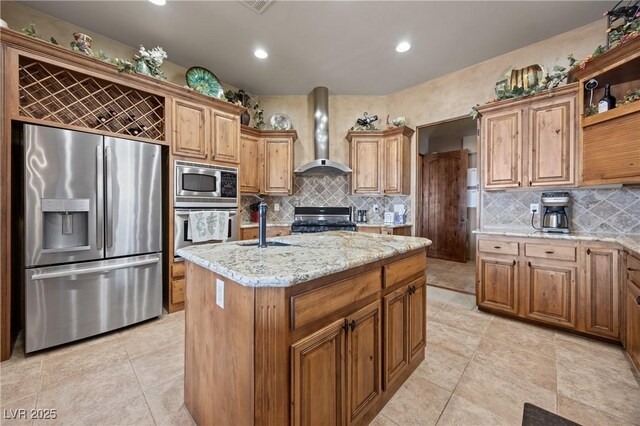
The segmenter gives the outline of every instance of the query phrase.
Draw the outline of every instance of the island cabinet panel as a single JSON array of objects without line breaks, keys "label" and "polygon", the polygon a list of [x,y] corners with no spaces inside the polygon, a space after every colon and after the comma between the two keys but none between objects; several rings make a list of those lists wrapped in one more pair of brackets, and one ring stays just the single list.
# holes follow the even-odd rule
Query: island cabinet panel
[{"label": "island cabinet panel", "polygon": [[174,120],[173,154],[176,155],[200,159],[206,159],[209,153],[208,150],[208,137],[210,122],[208,109],[202,105],[185,101],[177,98],[174,102]]},{"label": "island cabinet panel", "polygon": [[409,257],[403,259],[389,264],[384,267],[384,283],[386,289],[394,286],[394,285],[414,279],[425,274],[427,259],[423,252],[419,254]]},{"label": "island cabinet panel", "polygon": [[507,188],[516,188],[521,186],[522,166],[521,162],[523,141],[522,134],[523,110],[519,108],[515,110],[510,110],[487,114],[483,119],[482,157],[484,161],[484,187],[488,189]]},{"label": "island cabinet panel", "polygon": [[[294,344],[291,349],[292,367],[292,424],[297,425],[339,425],[343,424],[344,361],[345,357],[345,320],[338,320],[308,337]],[[228,424],[243,424],[237,421]]]},{"label": "island cabinet panel", "polygon": [[531,261],[527,263],[525,285],[525,313],[526,317],[553,324],[561,325],[566,328],[574,328],[576,324],[576,267],[572,267],[533,263]]},{"label": "island cabinet panel", "polygon": [[383,383],[385,390],[389,389],[394,383],[401,378],[403,373],[408,367],[410,361],[409,346],[409,293],[407,287],[402,287],[384,297],[384,360]]},{"label": "island cabinet panel", "polygon": [[211,129],[212,133],[211,142],[211,153],[212,160],[220,162],[238,163],[240,158],[239,134],[240,122],[237,115],[222,112],[212,109],[211,112]]},{"label": "island cabinet panel", "polygon": [[412,362],[417,357],[422,355],[426,346],[426,322],[424,319],[426,316],[426,281],[423,277],[411,283],[409,291],[409,340],[410,358]]},{"label": "island cabinet panel", "polygon": [[503,259],[493,258],[482,256],[478,256],[477,263],[477,302],[479,306],[497,310],[512,314],[518,314],[519,276],[519,270],[517,260],[511,258]]},{"label": "island cabinet panel", "polygon": [[259,160],[260,144],[260,138],[252,135],[243,133],[241,136],[240,157],[239,186],[242,193],[247,193],[258,194],[260,191],[260,164]]},{"label": "island cabinet panel", "polygon": [[620,310],[619,305],[620,288],[619,281],[619,257],[617,249],[590,247],[586,251],[586,260],[584,288],[583,294],[586,299],[584,317],[586,331],[605,336],[619,339]]},{"label": "island cabinet panel", "polygon": [[575,158],[576,136],[576,120],[572,118],[576,116],[575,95],[550,99],[549,101],[533,103],[529,109],[529,186],[570,185],[575,183]]},{"label": "island cabinet panel", "polygon": [[376,301],[347,318],[348,329],[346,335],[346,378],[347,424],[350,425],[358,422],[367,411],[371,407],[378,403],[382,395],[381,372],[381,306],[380,301]]}]

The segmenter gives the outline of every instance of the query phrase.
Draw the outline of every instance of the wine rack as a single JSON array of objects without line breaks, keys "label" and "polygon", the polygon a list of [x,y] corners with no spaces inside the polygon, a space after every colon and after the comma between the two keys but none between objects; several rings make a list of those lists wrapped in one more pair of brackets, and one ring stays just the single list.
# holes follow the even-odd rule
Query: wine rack
[{"label": "wine rack", "polygon": [[165,110],[163,97],[128,87],[124,85],[97,78],[26,57],[19,57],[19,115],[34,119],[128,136],[133,136],[161,141],[165,140]]}]

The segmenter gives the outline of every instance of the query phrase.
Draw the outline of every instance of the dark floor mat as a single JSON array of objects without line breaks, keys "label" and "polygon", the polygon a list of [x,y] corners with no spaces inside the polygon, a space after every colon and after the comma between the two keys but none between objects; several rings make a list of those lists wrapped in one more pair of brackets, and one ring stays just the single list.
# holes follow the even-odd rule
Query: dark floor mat
[{"label": "dark floor mat", "polygon": [[579,424],[551,412],[529,403],[525,403],[523,415],[522,426],[580,426]]}]

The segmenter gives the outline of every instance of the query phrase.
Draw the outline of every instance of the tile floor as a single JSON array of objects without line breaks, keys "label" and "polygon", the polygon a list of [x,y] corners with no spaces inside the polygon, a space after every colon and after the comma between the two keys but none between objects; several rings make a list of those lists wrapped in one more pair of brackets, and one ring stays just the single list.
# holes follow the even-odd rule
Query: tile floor
[{"label": "tile floor", "polygon": [[464,263],[429,258],[427,264],[427,278],[428,284],[435,286],[470,294],[475,294],[475,263],[471,261]]},{"label": "tile floor", "polygon": [[[523,402],[529,402],[562,415],[584,425],[640,425],[640,387],[621,348],[496,317],[477,311],[474,306],[474,297],[429,286],[428,293],[428,333],[427,358],[387,405],[374,421],[373,425],[521,425]],[[0,364],[0,410],[5,417],[11,408],[57,408],[59,417],[54,421],[38,421],[34,424],[149,425],[191,425],[191,419],[183,407],[183,363],[184,315],[178,313],[115,333],[26,357],[18,347],[12,359]],[[3,425],[32,423],[0,418]]]}]

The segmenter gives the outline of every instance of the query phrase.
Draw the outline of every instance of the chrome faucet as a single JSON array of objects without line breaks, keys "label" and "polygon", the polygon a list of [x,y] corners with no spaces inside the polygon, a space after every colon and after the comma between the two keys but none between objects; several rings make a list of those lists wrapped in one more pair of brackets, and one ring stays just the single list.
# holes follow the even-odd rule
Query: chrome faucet
[{"label": "chrome faucet", "polygon": [[267,232],[266,226],[267,210],[268,206],[264,198],[258,195],[252,195],[257,198],[260,202],[258,210],[259,214],[259,219],[258,223],[259,229],[259,239],[258,248],[267,248]]}]

